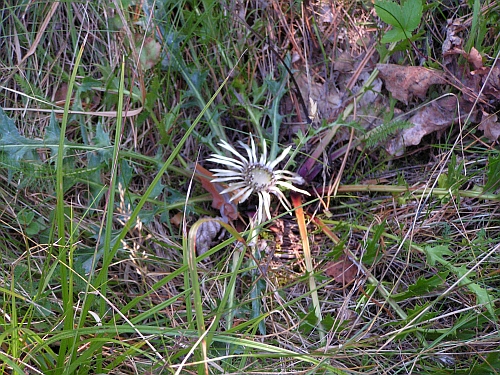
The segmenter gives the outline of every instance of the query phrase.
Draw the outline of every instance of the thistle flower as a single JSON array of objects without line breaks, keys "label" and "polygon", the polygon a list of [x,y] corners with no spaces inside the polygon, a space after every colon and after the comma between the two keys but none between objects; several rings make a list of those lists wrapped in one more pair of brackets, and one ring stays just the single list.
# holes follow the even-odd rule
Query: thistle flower
[{"label": "thistle flower", "polygon": [[265,140],[263,140],[262,148],[263,152],[258,159],[254,140],[250,135],[251,147],[238,140],[241,147],[246,151],[248,158],[245,157],[233,147],[225,141],[220,141],[219,146],[225,149],[235,156],[234,158],[216,154],[212,154],[208,160],[229,167],[226,169],[211,169],[215,177],[211,182],[223,182],[228,183],[228,187],[220,193],[236,192],[230,200],[239,203],[246,201],[254,192],[258,195],[259,201],[256,218],[256,225],[271,218],[270,208],[271,200],[271,193],[278,197],[281,203],[287,210],[291,210],[291,206],[279,187],[310,195],[307,191],[296,188],[292,183],[301,184],[305,182],[303,178],[297,174],[284,170],[275,170],[275,168],[289,153],[292,147],[291,145],[283,151],[280,156],[273,160],[267,160],[267,148]]}]

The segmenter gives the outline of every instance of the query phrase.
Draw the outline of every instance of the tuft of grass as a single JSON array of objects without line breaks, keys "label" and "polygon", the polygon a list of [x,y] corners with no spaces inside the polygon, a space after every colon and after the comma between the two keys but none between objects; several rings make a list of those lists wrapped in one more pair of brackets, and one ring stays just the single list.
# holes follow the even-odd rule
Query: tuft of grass
[{"label": "tuft of grass", "polygon": [[[500,365],[499,302],[499,150],[473,132],[451,129],[441,138],[431,135],[400,158],[389,158],[380,143],[408,125],[403,116],[409,109],[394,101],[375,103],[376,112],[360,104],[379,90],[375,62],[417,63],[427,53],[427,64],[438,66],[448,18],[461,18],[464,47],[482,52],[487,67],[498,52],[498,3],[426,4],[417,21],[399,25],[408,38],[387,46],[380,43],[380,22],[371,3],[347,3],[224,2],[210,0],[142,1],[5,3],[0,12],[0,248],[0,374],[248,374],[460,373],[496,374]],[[213,204],[216,197],[199,182],[195,164],[212,167],[206,160],[221,139],[233,144],[251,135],[271,144],[270,159],[290,144],[297,145],[287,169],[303,173],[313,198],[293,197],[298,220],[272,200],[273,219],[256,229],[247,226],[256,202],[253,196],[238,206],[238,219],[225,223]],[[356,271],[350,279],[328,275],[325,268],[341,259]],[[220,229],[201,255],[196,248],[206,222]],[[359,63],[337,68],[346,54]],[[402,11],[415,2],[397,5]]]}]

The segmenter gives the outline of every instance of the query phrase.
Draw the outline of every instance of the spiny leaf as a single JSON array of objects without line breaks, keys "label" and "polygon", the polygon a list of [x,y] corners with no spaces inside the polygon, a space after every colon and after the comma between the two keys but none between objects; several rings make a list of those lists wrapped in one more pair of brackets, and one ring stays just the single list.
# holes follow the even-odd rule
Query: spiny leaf
[{"label": "spiny leaf", "polygon": [[448,268],[458,276],[461,280],[459,285],[466,286],[470,291],[476,295],[477,299],[477,303],[485,306],[490,314],[494,317],[495,316],[493,301],[496,299],[491,295],[489,294],[487,290],[482,287],[478,284],[473,282],[469,277],[470,276],[474,277],[474,273],[470,273],[468,268],[464,266],[459,267],[455,267],[449,264],[448,263]]},{"label": "spiny leaf", "polygon": [[434,266],[437,262],[444,266],[460,279],[459,285],[467,287],[470,291],[476,295],[478,304],[484,305],[492,316],[495,316],[493,303],[494,299],[488,292],[488,291],[476,283],[473,282],[470,277],[474,277],[474,274],[470,272],[468,268],[464,266],[458,267],[455,266],[443,257],[454,255],[445,244],[432,247],[424,247],[423,250],[427,256],[428,265]]},{"label": "spiny leaf", "polygon": [[5,114],[2,108],[0,108],[0,150],[5,152],[14,164],[15,166],[20,160],[27,159],[34,160],[33,145],[39,145],[41,141],[34,141],[26,138],[20,134],[13,120]]},{"label": "spiny leaf", "polygon": [[[413,308],[409,308],[406,312],[408,316],[406,320],[404,322],[406,323],[411,321],[424,310],[428,308],[429,304],[430,303],[426,303],[422,305],[417,305]],[[426,311],[425,313],[421,315],[418,321],[421,322],[426,320],[430,320],[438,315],[438,313],[434,311]]]},{"label": "spiny leaf", "polygon": [[44,148],[49,147],[52,153],[52,157],[57,155],[60,135],[60,129],[58,125],[54,114],[51,115],[50,122],[46,129],[44,138],[43,140],[31,139],[25,137],[20,134],[13,120],[6,115],[2,108],[0,108],[0,149],[5,152],[8,158],[15,165],[23,160],[27,161],[38,160],[33,151],[38,148]]},{"label": "spiny leaf", "polygon": [[449,273],[449,271],[445,271],[437,274],[429,278],[421,277],[413,284],[409,286],[407,291],[393,295],[392,298],[397,301],[401,301],[411,297],[422,296],[430,292],[443,285],[443,281],[445,280]]},{"label": "spiny leaf", "polygon": [[96,151],[100,158],[99,163],[105,162],[108,166],[112,158],[112,150],[111,143],[109,135],[103,128],[101,123],[99,122],[96,127],[96,131],[95,136],[93,139],[94,143],[97,148]]},{"label": "spiny leaf", "polygon": [[500,155],[495,157],[490,157],[488,161],[487,181],[483,189],[483,193],[493,193],[500,188]]},{"label": "spiny leaf", "polygon": [[427,261],[429,265],[434,266],[435,266],[436,262],[440,263],[441,264],[448,264],[449,262],[443,258],[445,257],[443,256],[450,256],[454,254],[449,250],[447,245],[437,245],[439,246],[429,247],[424,247],[423,249],[427,257]]},{"label": "spiny leaf", "polygon": [[60,132],[60,128],[57,123],[54,112],[53,114],[52,112],[49,124],[46,129],[44,139],[44,144],[48,146],[51,150],[51,157],[56,157],[58,152],[59,144]]}]

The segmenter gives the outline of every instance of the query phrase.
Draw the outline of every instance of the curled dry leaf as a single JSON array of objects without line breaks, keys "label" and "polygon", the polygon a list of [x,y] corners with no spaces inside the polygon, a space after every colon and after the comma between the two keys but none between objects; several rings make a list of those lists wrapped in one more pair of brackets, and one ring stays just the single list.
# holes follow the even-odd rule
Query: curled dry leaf
[{"label": "curled dry leaf", "polygon": [[339,72],[341,73],[345,73],[352,72],[354,69],[354,65],[355,61],[352,57],[350,53],[348,51],[344,51],[335,59],[334,64],[334,70]]},{"label": "curled dry leaf", "polygon": [[351,261],[347,255],[342,254],[338,261],[334,262],[330,262],[326,264],[325,274],[333,278],[336,282],[341,284],[345,286],[353,282],[356,278],[358,270],[355,264]]},{"label": "curled dry leaf", "polygon": [[173,225],[177,227],[180,227],[182,223],[183,215],[183,213],[182,212],[178,212],[178,213],[171,217],[170,222]]},{"label": "curled dry leaf", "polygon": [[[402,155],[406,146],[418,145],[424,136],[435,131],[442,131],[451,125],[458,122],[460,118],[475,122],[480,109],[483,113],[483,120],[479,127],[488,139],[495,142],[500,136],[500,125],[497,121],[497,116],[492,116],[487,113],[500,102],[500,67],[483,67],[483,56],[474,47],[468,53],[464,51],[459,33],[464,30],[464,26],[459,22],[450,22],[447,31],[447,37],[443,45],[443,65],[447,68],[446,72],[430,70],[422,67],[409,67],[387,64],[378,64],[379,75],[384,81],[386,87],[396,99],[406,103],[414,96],[424,100],[427,95],[427,91],[431,85],[452,83],[462,93],[456,97],[445,97],[430,103],[416,112],[409,120],[413,126],[400,132],[398,136],[388,142],[385,149],[391,154],[398,156]],[[468,61],[464,64],[458,57],[463,57]]]},{"label": "curled dry leaf", "polygon": [[492,68],[481,68],[480,70],[470,73],[475,74],[482,76],[481,82],[483,89],[482,93],[492,99],[500,100],[500,68],[496,66]]},{"label": "curled dry leaf", "polygon": [[442,54],[446,56],[451,51],[457,48],[461,49],[463,42],[462,38],[458,34],[465,29],[464,27],[459,19],[452,20],[450,19],[447,23],[446,33],[446,37],[442,45]]},{"label": "curled dry leaf", "polygon": [[322,118],[330,118],[333,113],[341,107],[343,99],[343,95],[336,86],[336,82],[333,79],[329,79],[324,82],[317,82],[313,80],[309,81],[306,74],[302,73],[294,76],[303,97],[313,101],[316,105],[317,110]]},{"label": "curled dry leaf", "polygon": [[482,114],[483,118],[478,128],[483,131],[485,136],[491,141],[496,141],[500,136],[500,123],[496,121],[499,120],[498,119],[496,114],[490,115],[483,111]]},{"label": "curled dry leaf", "polygon": [[388,91],[390,91],[394,98],[407,104],[410,99],[415,96],[422,100],[426,98],[428,88],[434,84],[446,84],[445,73],[421,67],[409,66],[403,66],[392,64],[377,64],[377,68],[380,73],[379,75],[383,80]]},{"label": "curled dry leaf", "polygon": [[468,61],[472,66],[475,70],[480,69],[483,65],[482,57],[478,50],[476,48],[472,47],[470,53],[466,56]]},{"label": "curled dry leaf", "polygon": [[225,230],[219,221],[220,217],[219,219],[209,220],[202,223],[199,228],[196,234],[196,250],[198,255],[201,255],[207,252],[210,248],[217,240],[221,240],[225,234]]}]

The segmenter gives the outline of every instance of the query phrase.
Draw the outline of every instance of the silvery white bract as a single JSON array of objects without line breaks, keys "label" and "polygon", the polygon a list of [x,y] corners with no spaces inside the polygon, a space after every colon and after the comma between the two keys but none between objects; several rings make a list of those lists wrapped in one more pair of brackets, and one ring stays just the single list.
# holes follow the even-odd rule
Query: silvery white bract
[{"label": "silvery white bract", "polygon": [[263,152],[258,159],[254,141],[251,135],[251,148],[242,142],[238,141],[242,148],[246,151],[248,158],[246,158],[234,148],[225,141],[220,141],[219,146],[227,150],[233,154],[235,158],[214,154],[207,160],[226,166],[228,169],[211,169],[215,177],[211,182],[223,182],[228,183],[228,188],[224,189],[221,193],[237,192],[232,196],[231,200],[240,203],[248,199],[251,194],[256,193],[259,198],[259,203],[256,218],[256,225],[271,218],[270,207],[270,193],[276,195],[287,210],[291,210],[291,206],[286,198],[280,188],[281,187],[305,194],[310,195],[309,193],[303,190],[297,188],[291,183],[304,184],[304,179],[297,174],[284,170],[273,170],[288,154],[292,147],[290,146],[283,151],[281,155],[274,160],[267,160],[267,148],[265,140],[263,140]]}]

